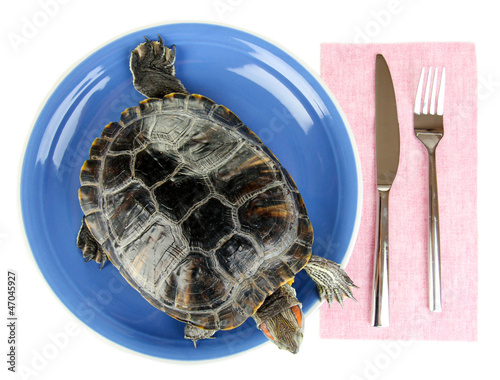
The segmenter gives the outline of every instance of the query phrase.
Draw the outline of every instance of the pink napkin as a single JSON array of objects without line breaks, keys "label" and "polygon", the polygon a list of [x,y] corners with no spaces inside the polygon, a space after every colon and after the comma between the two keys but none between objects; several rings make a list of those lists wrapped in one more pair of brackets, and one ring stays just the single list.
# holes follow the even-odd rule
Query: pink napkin
[{"label": "pink napkin", "polygon": [[[474,44],[468,43],[409,43],[405,44],[322,44],[321,49],[321,75],[338,101],[353,131],[359,152],[363,179],[363,205],[360,230],[346,271],[360,288],[353,291],[358,303],[346,299],[343,310],[338,304],[329,309],[325,303],[321,310],[321,338],[419,340],[477,340],[478,251],[477,246],[477,142],[476,138],[477,100],[477,76]],[[391,70],[397,99],[401,145],[399,170],[390,194],[390,326],[386,328],[371,327],[371,299],[377,204],[375,155],[375,58],[377,53],[383,54]],[[433,314],[428,308],[427,262],[428,226],[428,163],[426,150],[413,133],[413,108],[418,81],[422,66],[446,66],[446,84],[444,126],[445,134],[437,149],[437,166],[440,208],[443,312]]]}]

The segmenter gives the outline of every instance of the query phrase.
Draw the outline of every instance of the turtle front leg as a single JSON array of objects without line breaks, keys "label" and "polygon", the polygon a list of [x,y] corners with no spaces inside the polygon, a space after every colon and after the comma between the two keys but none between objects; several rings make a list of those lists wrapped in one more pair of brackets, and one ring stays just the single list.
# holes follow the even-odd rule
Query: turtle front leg
[{"label": "turtle front leg", "polygon": [[330,307],[335,298],[342,306],[345,295],[346,296],[355,300],[350,287],[357,287],[342,268],[336,263],[327,259],[318,256],[312,255],[308,263],[306,264],[305,269],[308,274],[317,285],[319,293],[321,299],[326,299]]},{"label": "turtle front leg", "polygon": [[218,330],[213,330],[203,329],[196,326],[190,323],[187,323],[185,327],[184,334],[185,334],[184,338],[192,340],[193,343],[195,348],[197,347],[197,341],[203,339],[215,339],[215,338],[211,336]]},{"label": "turtle front leg", "polygon": [[108,260],[108,258],[101,246],[95,239],[89,230],[85,222],[85,218],[83,218],[82,225],[78,234],[77,241],[77,247],[82,250],[83,256],[86,262],[93,260],[100,264],[100,269],[102,269]]}]

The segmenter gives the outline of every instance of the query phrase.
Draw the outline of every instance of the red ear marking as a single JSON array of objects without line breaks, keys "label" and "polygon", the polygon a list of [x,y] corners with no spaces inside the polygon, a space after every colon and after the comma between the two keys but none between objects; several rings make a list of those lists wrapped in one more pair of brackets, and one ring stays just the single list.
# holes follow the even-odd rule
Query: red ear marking
[{"label": "red ear marking", "polygon": [[267,328],[266,324],[264,323],[263,322],[260,326],[260,327],[263,332],[269,339],[274,340],[274,339]]},{"label": "red ear marking", "polygon": [[296,306],[292,306],[291,309],[297,321],[299,327],[302,327],[302,312],[299,306],[295,305]]}]

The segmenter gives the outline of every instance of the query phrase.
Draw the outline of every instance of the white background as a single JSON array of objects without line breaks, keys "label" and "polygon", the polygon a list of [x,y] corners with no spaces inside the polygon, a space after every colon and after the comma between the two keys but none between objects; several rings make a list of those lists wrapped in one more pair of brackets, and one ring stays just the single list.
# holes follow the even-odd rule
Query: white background
[{"label": "white background", "polygon": [[[18,271],[18,368],[24,366],[25,375],[8,373],[6,359],[8,329],[4,326],[0,331],[0,377],[11,379],[79,379],[116,377],[121,379],[196,378],[207,380],[257,377],[301,379],[319,374],[328,379],[405,379],[469,378],[487,372],[491,378],[498,378],[498,343],[500,336],[497,301],[500,255],[498,244],[499,227],[498,176],[500,127],[497,108],[500,98],[500,56],[498,8],[491,1],[481,0],[472,1],[454,0],[290,1],[210,0],[168,1],[40,0],[36,1],[3,1],[0,12],[1,74],[0,100],[1,118],[0,172],[1,176],[0,221],[0,316],[6,325],[6,273],[9,268]],[[371,42],[464,41],[476,43],[479,87],[479,228],[480,234],[479,337],[478,342],[395,342],[323,340],[319,338],[319,311],[308,317],[306,334],[299,354],[294,356],[279,350],[270,343],[245,353],[218,361],[186,364],[150,358],[123,348],[101,337],[78,321],[56,297],[45,282],[34,261],[26,241],[20,215],[19,186],[22,157],[32,126],[47,97],[64,75],[91,52],[120,36],[145,27],[173,21],[204,21],[228,24],[264,36],[290,52],[319,74],[320,42]],[[21,44],[12,43],[12,35],[21,36],[24,23],[37,17],[40,28]],[[47,348],[52,344],[51,336],[69,336],[56,352]],[[51,12],[45,11],[42,3],[57,3]],[[45,354],[51,358],[39,359]]]}]

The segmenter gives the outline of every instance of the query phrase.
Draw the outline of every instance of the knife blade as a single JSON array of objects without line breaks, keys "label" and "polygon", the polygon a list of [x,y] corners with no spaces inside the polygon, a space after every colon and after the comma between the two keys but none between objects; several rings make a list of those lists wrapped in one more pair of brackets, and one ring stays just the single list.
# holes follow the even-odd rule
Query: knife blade
[{"label": "knife blade", "polygon": [[396,99],[391,73],[383,55],[378,54],[376,58],[375,83],[376,107],[376,153],[377,189],[379,194],[378,209],[378,218],[375,253],[372,302],[372,325],[376,327],[389,327],[389,194],[398,170],[400,150],[400,138]]}]

